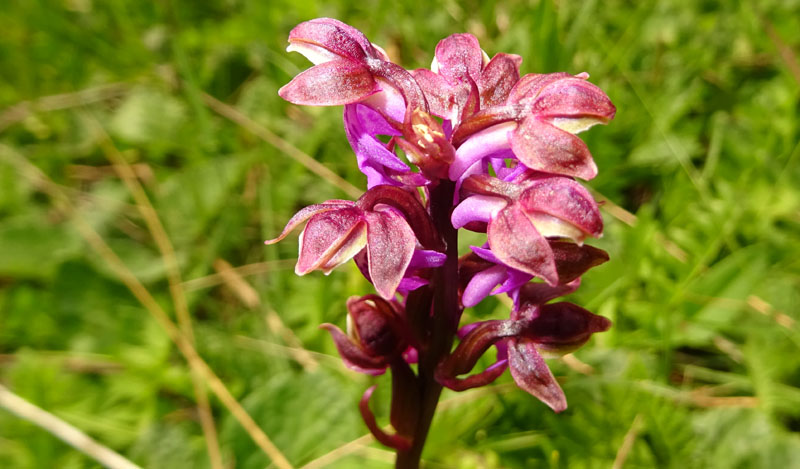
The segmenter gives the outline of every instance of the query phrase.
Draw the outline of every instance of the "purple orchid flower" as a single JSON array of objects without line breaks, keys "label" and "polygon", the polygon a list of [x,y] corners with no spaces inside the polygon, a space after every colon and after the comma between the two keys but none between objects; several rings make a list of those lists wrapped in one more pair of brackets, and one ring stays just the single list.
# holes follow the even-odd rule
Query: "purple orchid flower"
[{"label": "purple orchid flower", "polygon": [[424,95],[410,73],[392,62],[381,48],[373,44],[359,31],[335,19],[321,18],[302,23],[290,31],[288,51],[300,52],[315,65],[300,74],[279,90],[280,96],[294,104],[324,106],[345,105],[344,121],[348,140],[357,156],[359,167],[368,179],[368,188],[385,184],[400,186],[405,184],[422,185],[429,181],[414,173],[395,155],[391,148],[379,140],[378,135],[399,135],[407,113],[416,109],[427,110],[427,103]]},{"label": "purple orchid flower", "polygon": [[352,297],[347,302],[347,334],[332,324],[324,324],[320,326],[330,332],[339,353],[347,367],[355,371],[375,376],[383,374],[388,367],[392,369],[393,394],[391,414],[392,425],[397,430],[397,434],[387,434],[377,423],[375,417],[369,407],[369,401],[376,386],[369,387],[363,395],[359,405],[365,423],[378,440],[387,446],[402,450],[408,448],[411,443],[409,436],[413,434],[413,428],[416,422],[409,410],[418,404],[415,394],[408,384],[413,382],[413,373],[404,358],[404,350],[409,349],[408,332],[405,328],[401,310],[396,302],[390,303],[375,295],[369,295],[362,297]]},{"label": "purple orchid flower", "polygon": [[339,353],[348,368],[371,375],[383,374],[392,361],[399,358],[408,345],[402,325],[402,318],[397,306],[375,295],[369,295],[362,297],[351,297],[347,302],[347,334],[332,324],[324,324],[320,326],[330,332]]},{"label": "purple orchid flower", "polygon": [[[279,95],[288,101],[297,104],[321,106],[344,105],[363,101],[375,94],[382,93],[380,97],[375,97],[375,105],[381,112],[392,111],[387,114],[402,123],[402,116],[408,104],[414,107],[424,106],[425,100],[420,90],[408,72],[390,61],[384,51],[370,42],[359,30],[332,18],[320,18],[299,24],[290,33],[288,51],[297,51],[314,63],[313,67],[301,73],[279,90]],[[398,107],[398,98],[402,98],[406,105]]]},{"label": "purple orchid flower", "polygon": [[527,167],[534,170],[591,180],[597,174],[597,168],[585,144],[575,135],[595,125],[608,123],[614,117],[616,110],[605,93],[587,81],[589,74],[570,75],[565,73],[543,74],[530,74],[521,78],[510,92],[504,104],[484,109],[464,121],[454,132],[453,141],[458,147],[455,160],[450,169],[450,179],[456,180],[471,167],[485,158],[500,154],[508,156],[510,151],[514,158]]},{"label": "purple orchid flower", "polygon": [[[278,91],[291,103],[318,106],[344,105],[344,130],[369,189],[356,201],[333,200],[301,209],[270,244],[277,242],[303,222],[296,272],[300,275],[319,269],[326,273],[352,258],[378,294],[348,300],[347,332],[325,323],[347,367],[373,376],[391,370],[392,390],[390,421],[395,433],[384,432],[368,405],[375,386],[365,391],[358,407],[367,426],[378,441],[397,450],[397,468],[416,469],[442,385],[458,390],[489,384],[508,368],[518,385],[557,411],[566,409],[566,398],[544,361],[545,356],[561,354],[583,345],[593,333],[608,329],[610,322],[573,304],[547,302],[577,290],[585,271],[608,260],[606,252],[582,243],[586,237],[600,237],[604,225],[595,200],[574,178],[592,179],[598,170],[585,144],[575,135],[595,125],[608,123],[617,111],[606,95],[582,74],[531,74],[519,77],[520,56],[500,53],[490,60],[472,34],[453,34],[437,44],[431,69],[409,71],[391,62],[386,53],[356,29],[335,19],[321,18],[302,23],[290,32],[288,50],[303,53],[314,65]],[[510,317],[458,326],[464,309],[476,305],[487,296],[505,293],[514,301]],[[459,228],[488,234],[486,244],[459,258]],[[497,349],[497,361],[485,370],[469,375],[478,360],[491,346]],[[461,340],[453,351],[456,336]]]},{"label": "purple orchid flower", "polygon": [[472,227],[485,225],[490,249],[499,261],[507,267],[542,279],[555,286],[559,281],[555,255],[547,238],[568,238],[580,244],[586,236],[600,237],[602,230],[602,220],[597,206],[589,192],[571,178],[527,172],[511,183],[487,176],[470,176],[462,187],[462,191],[474,193],[456,206],[451,218],[454,227]]},{"label": "purple orchid flower", "polygon": [[[473,257],[463,262],[470,265],[469,271],[464,274],[462,280],[464,284],[462,295],[462,304],[466,307],[475,306],[488,295],[508,294],[516,306],[519,306],[521,288],[527,286],[534,276],[528,273],[507,266],[488,249],[473,246]],[[580,276],[591,268],[608,261],[608,255],[603,251],[588,245],[578,245],[569,241],[548,240],[555,261],[556,269],[560,283],[555,286],[538,284],[555,290],[562,296],[573,292],[580,286]]]},{"label": "purple orchid flower", "polygon": [[[436,376],[439,382],[452,389],[462,390],[485,385],[493,381],[509,367],[513,378],[519,387],[532,394],[557,412],[563,411],[567,406],[563,392],[544,361],[544,357],[557,357],[575,350],[587,342],[593,333],[607,330],[611,324],[609,320],[601,316],[595,315],[576,305],[566,302],[542,304],[562,294],[562,288],[533,283],[522,288],[520,305],[514,309],[509,320],[492,320],[469,325],[466,330],[461,331],[462,339],[453,353],[438,366]],[[470,372],[480,357],[493,345],[497,345],[498,353],[496,362],[484,371],[462,378],[457,376]]]},{"label": "purple orchid flower", "polygon": [[[418,238],[427,247],[440,247],[427,213],[414,196],[404,190],[388,186],[379,186],[369,191],[356,202],[341,200],[333,200],[304,208],[291,218],[279,236],[264,243],[273,244],[283,239],[297,226],[308,221],[300,237],[299,257],[294,272],[301,276],[319,268],[326,274],[365,250],[368,277],[380,295],[387,299],[393,298],[414,256]],[[427,265],[436,265],[435,259],[429,261]]]}]

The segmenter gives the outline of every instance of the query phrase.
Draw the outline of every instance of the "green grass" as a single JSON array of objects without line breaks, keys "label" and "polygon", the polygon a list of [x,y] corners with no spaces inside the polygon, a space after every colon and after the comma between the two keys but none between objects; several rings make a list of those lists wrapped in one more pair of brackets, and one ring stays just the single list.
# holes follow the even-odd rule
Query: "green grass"
[{"label": "green grass", "polygon": [[[160,326],[80,232],[80,225],[94,228],[169,314],[175,316],[163,259],[130,192],[115,173],[102,146],[105,133],[138,174],[177,254],[199,353],[290,462],[298,467],[365,434],[356,401],[372,380],[342,369],[320,322],[344,323],[343,299],[369,290],[352,264],[331,274],[295,278],[289,260],[297,254],[293,241],[263,247],[298,207],[348,195],[208,106],[204,93],[223,101],[359,187],[365,185],[344,136],[339,109],[298,108],[279,100],[276,90],[307,65],[301,56],[284,52],[287,33],[297,22],[330,15],[356,26],[407,68],[428,66],[438,39],[463,30],[477,35],[489,56],[501,51],[523,55],[523,72],[587,71],[619,108],[614,122],[584,134],[601,172],[589,185],[613,203],[605,205],[606,235],[594,244],[608,250],[612,261],[586,275],[575,301],[614,320],[614,326],[576,354],[593,372],[552,360],[571,407],[559,416],[503,378],[492,388],[466,394],[446,393],[423,457],[434,467],[514,467],[599,468],[616,467],[745,468],[800,468],[800,110],[800,1],[652,1],[445,2],[443,7],[385,0],[319,3],[231,0],[173,1],[10,0],[0,13],[0,383],[145,467],[209,467],[189,366]],[[97,467],[96,463],[29,423],[0,410],[0,468]],[[210,399],[224,461],[239,468],[264,468],[270,461],[214,395]],[[236,266],[266,262],[264,269],[245,276],[259,301],[244,302],[235,289],[212,275],[217,258]],[[375,445],[332,462],[326,467],[390,467],[388,454]],[[380,422],[388,422],[388,380],[382,377],[374,403]],[[505,316],[505,306],[490,302],[468,313],[474,317]],[[284,345],[319,353],[305,368]],[[75,210],[47,194],[48,187],[66,195]],[[30,164],[42,171],[55,187],[32,175]]]}]

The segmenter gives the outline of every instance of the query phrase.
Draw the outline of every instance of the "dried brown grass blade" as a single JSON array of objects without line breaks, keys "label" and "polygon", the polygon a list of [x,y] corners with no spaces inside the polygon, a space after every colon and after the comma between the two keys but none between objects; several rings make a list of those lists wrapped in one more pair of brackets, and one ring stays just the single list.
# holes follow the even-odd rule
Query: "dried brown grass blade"
[{"label": "dried brown grass blade", "polygon": [[66,214],[71,216],[80,234],[94,251],[102,257],[119,278],[165,331],[192,368],[197,369],[212,391],[240,424],[254,441],[279,469],[293,468],[281,452],[235,398],[220,379],[200,356],[189,340],[172,321],[157,301],[97,232],[77,211],[71,201],[48,176],[12,149],[4,145],[0,145],[0,156],[15,166],[24,175],[30,178],[37,188],[52,198],[55,205]]},{"label": "dried brown grass blade", "polygon": [[140,469],[140,467],[109,448],[100,444],[75,427],[47,411],[29,402],[12,392],[0,384],[0,406],[18,417],[43,429],[104,466],[113,469]]}]

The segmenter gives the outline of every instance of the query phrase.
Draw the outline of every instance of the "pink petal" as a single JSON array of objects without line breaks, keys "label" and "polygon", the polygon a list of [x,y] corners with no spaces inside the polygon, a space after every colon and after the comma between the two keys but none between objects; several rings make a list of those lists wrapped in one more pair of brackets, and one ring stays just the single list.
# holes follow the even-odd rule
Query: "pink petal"
[{"label": "pink petal", "polygon": [[[341,249],[345,249],[351,257],[363,247],[365,241],[363,237],[365,227],[362,211],[354,207],[348,207],[315,215],[310,219],[303,232],[300,239],[300,252],[295,271],[298,275],[303,275],[325,264],[327,271],[330,267],[329,262]],[[348,259],[339,259],[342,263]]]},{"label": "pink petal", "polygon": [[355,332],[360,347],[371,356],[395,357],[406,347],[400,336],[397,314],[391,304],[376,295],[368,295],[363,297],[352,297],[347,300],[347,307],[351,321],[350,324]]},{"label": "pink petal", "polygon": [[339,59],[313,66],[298,75],[289,83],[279,90],[279,95],[284,99],[297,105],[332,106],[354,103],[364,99],[377,91],[377,85],[370,72],[362,65],[350,59]]},{"label": "pink petal", "polygon": [[504,373],[508,366],[508,360],[504,359],[496,362],[483,371],[475,374],[470,375],[464,378],[452,377],[442,377],[436,376],[436,379],[444,386],[455,391],[462,391],[487,385],[491,383]]},{"label": "pink petal", "polygon": [[478,82],[481,99],[481,108],[485,108],[500,105],[505,103],[511,90],[520,78],[519,67],[522,61],[521,57],[516,55],[500,53],[494,56],[482,71],[481,78]]},{"label": "pink petal", "polygon": [[488,349],[498,341],[519,334],[524,324],[518,321],[500,320],[488,320],[477,324],[463,337],[454,351],[443,361],[439,365],[436,371],[437,377],[454,377],[469,372]]},{"label": "pink petal", "polygon": [[532,105],[531,111],[539,117],[549,117],[590,118],[594,119],[599,123],[606,123],[614,117],[616,110],[607,95],[595,85],[579,78],[570,77],[553,82],[543,88]]},{"label": "pink petal", "polygon": [[308,43],[323,47],[336,55],[360,61],[366,60],[365,51],[371,50],[371,45],[361,32],[337,20],[329,18],[321,18],[304,22],[293,28],[289,35],[289,43]]},{"label": "pink petal", "polygon": [[[426,69],[417,69],[412,72],[415,79],[419,85],[426,97],[431,113],[443,119],[454,120],[454,114],[457,110],[459,100],[456,95],[459,91],[458,88],[450,84],[440,75]],[[468,89],[461,93],[466,97]]]},{"label": "pink petal", "polygon": [[549,177],[533,181],[524,191],[520,199],[521,204],[527,213],[541,212],[565,221],[589,235],[599,237],[602,233],[603,221],[596,203],[588,191],[578,183],[570,178],[560,177]]},{"label": "pink petal", "polygon": [[484,174],[474,174],[465,179],[462,185],[462,191],[470,193],[496,197],[506,199],[510,201],[519,199],[523,192],[526,186],[516,181],[505,181],[501,179]]},{"label": "pink petal", "polygon": [[404,218],[393,209],[387,209],[376,212],[365,212],[367,223],[367,253],[370,278],[378,293],[385,299],[393,299],[396,291],[412,258],[416,242],[414,233]]},{"label": "pink petal", "polygon": [[402,188],[386,185],[371,187],[355,204],[366,212],[374,210],[376,206],[385,205],[392,207],[402,213],[419,241],[425,249],[444,251],[444,245],[441,240],[430,216],[420,201],[418,195]]},{"label": "pink petal", "polygon": [[521,78],[510,92],[507,101],[508,104],[513,104],[529,102],[539,94],[544,87],[550,84],[566,78],[573,78],[573,76],[564,72],[547,74],[527,74]]},{"label": "pink petal", "polygon": [[542,278],[552,285],[558,284],[558,278],[552,250],[545,238],[541,236],[518,204],[512,204],[498,212],[497,216],[489,223],[487,231],[490,248],[496,257],[506,265],[517,270]]},{"label": "pink petal", "polygon": [[513,379],[519,387],[531,394],[549,406],[556,412],[561,412],[567,408],[566,398],[561,388],[550,371],[541,355],[537,352],[535,344],[531,340],[511,338],[507,341],[509,365]]},{"label": "pink petal", "polygon": [[518,105],[504,105],[502,106],[496,106],[483,109],[459,124],[455,129],[451,139],[454,146],[458,147],[479,132],[493,126],[514,120],[520,120],[525,107]]},{"label": "pink petal", "polygon": [[483,56],[478,41],[473,35],[461,33],[449,36],[438,43],[436,47],[435,55],[438,66],[438,74],[444,77],[448,82],[455,83],[479,79],[483,61]]},{"label": "pink petal", "polygon": [[585,143],[577,137],[533,116],[525,119],[519,127],[511,135],[511,146],[518,159],[528,168],[551,173],[582,178],[588,180],[596,176],[597,168]]},{"label": "pink petal", "polygon": [[517,300],[518,306],[511,311],[510,319],[514,320],[532,317],[537,310],[538,306],[554,299],[575,292],[580,285],[580,278],[564,283],[553,286],[543,283],[528,283],[521,288]]},{"label": "pink petal", "polygon": [[332,200],[323,203],[309,206],[302,209],[295,214],[288,222],[281,234],[277,237],[273,239],[265,241],[265,244],[270,245],[278,242],[285,238],[290,232],[300,224],[304,222],[311,217],[319,213],[351,207],[355,205],[353,201],[336,200]]}]

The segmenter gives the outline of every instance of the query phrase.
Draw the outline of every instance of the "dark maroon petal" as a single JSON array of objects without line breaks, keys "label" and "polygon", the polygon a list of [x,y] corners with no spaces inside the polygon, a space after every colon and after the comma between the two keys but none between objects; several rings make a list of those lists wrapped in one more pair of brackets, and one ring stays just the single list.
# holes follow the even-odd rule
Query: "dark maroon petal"
[{"label": "dark maroon petal", "polygon": [[406,343],[402,339],[397,315],[391,304],[376,295],[367,295],[363,297],[351,297],[347,302],[347,307],[355,334],[361,348],[370,356],[395,357],[406,347]]},{"label": "dark maroon petal", "polygon": [[527,74],[520,79],[510,92],[507,100],[507,104],[513,104],[529,102],[539,94],[544,87],[550,84],[566,78],[573,78],[573,75],[562,72],[547,74]]},{"label": "dark maroon petal", "polygon": [[332,200],[323,203],[309,206],[302,209],[295,214],[288,222],[284,229],[279,236],[273,239],[265,241],[265,244],[270,245],[278,242],[285,238],[293,229],[315,215],[323,212],[351,207],[355,205],[353,201]]},{"label": "dark maroon petal", "polygon": [[470,375],[464,378],[450,377],[444,377],[436,376],[437,381],[444,386],[455,391],[461,391],[490,384],[500,376],[505,371],[508,366],[508,360],[500,360],[481,372]]},{"label": "dark maroon petal", "polygon": [[569,176],[577,177],[588,180],[596,176],[597,168],[587,147],[581,139],[538,118],[532,116],[525,119],[522,123],[511,135],[511,146],[514,153],[520,161],[528,168],[540,171]]},{"label": "dark maroon petal", "polygon": [[[363,212],[354,206],[317,214],[311,218],[304,229],[300,239],[300,252],[295,271],[299,275],[303,275],[328,263],[337,253],[345,247],[349,248],[350,258],[363,247],[363,240],[359,242],[359,238],[363,236],[364,224]],[[341,261],[346,261],[349,257]]]},{"label": "dark maroon petal", "polygon": [[476,81],[480,76],[483,61],[483,57],[478,40],[473,35],[462,33],[449,36],[438,43],[436,47],[435,55],[438,66],[438,73],[451,83],[466,82],[471,79]]},{"label": "dark maroon petal", "polygon": [[602,316],[596,315],[572,303],[566,302],[560,302],[540,306],[537,313],[529,321],[521,335],[534,341],[540,349],[559,355],[571,352],[585,344],[593,333],[607,331],[611,325],[611,321]]},{"label": "dark maroon petal", "polygon": [[494,220],[489,223],[487,231],[490,248],[494,255],[506,265],[513,268],[542,278],[550,284],[558,284],[558,278],[552,251],[546,239],[541,236],[518,204],[512,204],[498,212]]},{"label": "dark maroon petal", "polygon": [[514,336],[520,333],[523,324],[517,321],[499,320],[488,320],[480,323],[462,338],[455,350],[437,367],[437,375],[443,379],[452,378],[470,371],[475,365],[480,357],[493,345],[499,340]]},{"label": "dark maroon petal", "polygon": [[464,88],[469,91],[463,103],[460,113],[458,121],[461,122],[465,120],[479,112],[481,107],[480,102],[480,92],[476,82],[469,80],[469,86]]},{"label": "dark maroon petal", "polygon": [[520,78],[519,69],[522,59],[519,55],[500,53],[493,57],[483,70],[481,74],[481,78],[478,82],[481,98],[480,103],[481,109],[489,107],[501,105],[505,103],[511,90]]},{"label": "dark maroon petal", "polygon": [[284,99],[297,105],[333,106],[354,103],[364,99],[379,90],[370,72],[362,65],[350,59],[339,59],[313,66],[298,75],[289,83],[279,90],[279,95]]},{"label": "dark maroon petal", "polygon": [[580,279],[574,279],[568,283],[564,283],[553,286],[542,283],[528,283],[521,288],[518,297],[518,302],[520,306],[511,311],[511,319],[514,320],[533,317],[538,306],[559,297],[572,293],[577,290],[580,284]]},{"label": "dark maroon petal", "polygon": [[304,22],[293,28],[289,35],[289,43],[303,42],[323,47],[337,55],[359,61],[364,61],[366,57],[365,51],[373,49],[368,40],[357,30],[337,20],[329,18],[321,18]]},{"label": "dark maroon petal", "polygon": [[325,323],[319,327],[329,331],[337,349],[346,366],[350,369],[358,372],[373,375],[379,375],[384,373],[388,364],[385,357],[370,355],[355,343],[337,327],[331,324]]},{"label": "dark maroon petal", "polygon": [[602,234],[603,222],[597,205],[589,192],[582,186],[571,178],[559,177],[549,177],[532,181],[523,192],[519,202],[527,213],[541,212],[565,221],[589,235],[598,237]]},{"label": "dark maroon petal", "polygon": [[538,116],[547,117],[591,118],[596,119],[598,123],[606,123],[614,117],[616,110],[607,95],[595,85],[581,78],[571,77],[555,81],[543,88],[533,103],[531,111]]},{"label": "dark maroon petal", "polygon": [[403,436],[397,434],[393,435],[388,434],[379,427],[373,414],[369,407],[369,400],[377,385],[373,385],[365,391],[359,403],[359,409],[363,419],[369,430],[375,438],[378,441],[384,445],[399,451],[407,451],[411,446],[411,440]]},{"label": "dark maroon petal", "polygon": [[393,209],[387,209],[376,212],[365,212],[367,223],[367,253],[370,278],[378,293],[386,299],[392,299],[403,277],[413,255],[416,242],[414,233],[404,218]]},{"label": "dark maroon petal", "polygon": [[591,268],[607,262],[609,258],[608,254],[603,250],[587,245],[578,245],[574,243],[563,241],[550,241],[550,245],[553,251],[560,282],[563,283],[568,283],[578,278]]},{"label": "dark maroon petal", "polygon": [[511,338],[507,341],[509,365],[513,379],[519,387],[531,394],[549,406],[556,412],[561,412],[567,408],[566,398],[562,390],[550,371],[541,355],[537,352],[535,344],[531,340]]}]

